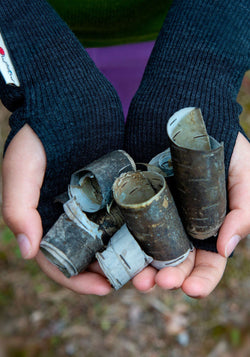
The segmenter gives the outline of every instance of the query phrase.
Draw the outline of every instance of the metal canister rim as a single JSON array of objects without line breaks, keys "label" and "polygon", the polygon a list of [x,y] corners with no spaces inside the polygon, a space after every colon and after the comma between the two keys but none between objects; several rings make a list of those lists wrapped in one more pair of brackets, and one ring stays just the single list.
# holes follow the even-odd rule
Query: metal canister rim
[{"label": "metal canister rim", "polygon": [[[131,171],[121,175],[121,176],[116,179],[113,185],[113,196],[116,202],[120,207],[125,208],[129,208],[133,209],[145,207],[151,204],[153,200],[157,200],[157,197],[160,197],[162,193],[166,188],[166,182],[164,177],[159,173],[152,171],[137,171],[135,172]],[[162,186],[157,193],[156,193],[151,197],[140,203],[122,203],[120,199],[119,200],[117,191],[119,190],[120,185],[124,184],[122,181],[126,178],[132,177],[136,175],[141,175],[145,177],[146,176],[151,175],[149,176],[154,176],[161,180]]]}]

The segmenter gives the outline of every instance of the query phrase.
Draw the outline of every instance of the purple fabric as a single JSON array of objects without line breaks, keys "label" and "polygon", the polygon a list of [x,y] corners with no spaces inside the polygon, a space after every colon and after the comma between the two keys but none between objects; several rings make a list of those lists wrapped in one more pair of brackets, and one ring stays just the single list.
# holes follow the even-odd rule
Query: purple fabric
[{"label": "purple fabric", "polygon": [[86,49],[89,54],[99,69],[113,85],[117,91],[122,103],[124,114],[126,118],[131,100],[137,90],[143,75],[144,70],[155,42],[153,41],[139,43],[96,48],[90,48]]}]

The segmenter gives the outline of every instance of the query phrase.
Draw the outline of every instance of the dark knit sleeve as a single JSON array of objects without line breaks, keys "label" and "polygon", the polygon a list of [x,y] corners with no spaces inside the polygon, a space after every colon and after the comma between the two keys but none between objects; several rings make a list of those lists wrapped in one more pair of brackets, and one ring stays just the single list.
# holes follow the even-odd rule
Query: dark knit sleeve
[{"label": "dark knit sleeve", "polygon": [[[244,74],[250,67],[250,4],[248,0],[229,0],[225,1],[209,0],[174,0],[171,8],[167,15],[154,47],[139,88],[132,101],[127,119],[125,147],[136,160],[145,162],[169,146],[166,130],[166,124],[169,118],[178,110],[188,106],[200,107],[207,127],[208,133],[220,142],[224,142],[225,152],[225,168],[227,177],[231,157],[238,133],[241,129],[239,122],[240,106],[236,100]],[[202,242],[198,247],[210,250],[216,250],[216,238]]]},{"label": "dark knit sleeve", "polygon": [[10,119],[11,132],[7,142],[6,147],[17,132],[24,124],[28,124],[35,132],[42,142],[46,152],[47,160],[47,166],[45,178],[41,193],[39,211],[42,217],[45,231],[53,224],[59,213],[53,203],[56,195],[66,190],[72,172],[108,152],[121,147],[123,143],[124,121],[121,104],[117,94],[113,87],[98,70],[76,37],[58,15],[45,0],[2,0],[0,4],[0,26],[2,37],[7,48],[21,85],[16,87],[5,84],[1,77],[0,97],[4,103],[13,113]]}]

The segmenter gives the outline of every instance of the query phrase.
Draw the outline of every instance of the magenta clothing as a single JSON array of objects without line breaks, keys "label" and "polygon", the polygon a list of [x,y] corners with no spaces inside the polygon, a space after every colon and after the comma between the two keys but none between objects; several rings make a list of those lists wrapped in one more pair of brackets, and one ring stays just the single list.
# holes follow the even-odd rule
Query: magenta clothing
[{"label": "magenta clothing", "polygon": [[86,49],[98,68],[113,85],[117,91],[122,103],[124,114],[126,118],[131,100],[137,90],[143,75],[145,67],[154,45],[154,41],[147,42],[143,42],[134,44],[129,44],[105,47]]}]

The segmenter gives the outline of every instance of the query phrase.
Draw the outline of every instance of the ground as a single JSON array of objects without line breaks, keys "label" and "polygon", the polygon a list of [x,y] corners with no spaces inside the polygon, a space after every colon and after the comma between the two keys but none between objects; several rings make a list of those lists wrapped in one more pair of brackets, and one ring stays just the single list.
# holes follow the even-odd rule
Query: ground
[{"label": "ground", "polygon": [[[120,290],[105,297],[87,296],[80,296],[60,287],[50,280],[40,271],[35,262],[22,260],[14,238],[0,216],[0,357],[62,357],[66,356],[87,357],[133,357],[137,356],[150,357],[187,357],[191,356],[208,357],[247,357],[250,353],[250,301],[249,297],[250,287],[250,238],[244,240],[236,250],[233,258],[229,260],[223,279],[215,290],[208,298],[201,300],[191,299],[178,290],[165,292],[157,288],[147,294],[136,292],[130,283]],[[244,79],[238,101],[243,105],[244,110],[241,116],[242,125],[250,138],[250,71]],[[2,123],[1,141],[6,132],[6,123]]]}]

